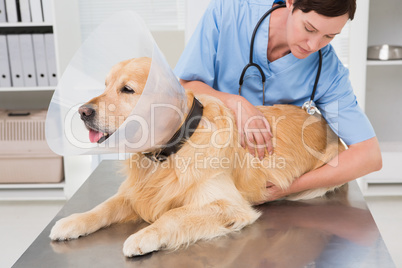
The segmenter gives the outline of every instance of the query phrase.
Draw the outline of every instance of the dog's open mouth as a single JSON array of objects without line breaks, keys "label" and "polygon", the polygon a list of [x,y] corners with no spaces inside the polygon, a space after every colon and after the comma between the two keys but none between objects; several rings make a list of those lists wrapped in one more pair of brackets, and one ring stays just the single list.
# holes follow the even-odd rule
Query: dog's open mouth
[{"label": "dog's open mouth", "polygon": [[105,140],[109,138],[111,134],[109,133],[100,132],[91,128],[89,128],[89,138],[91,143],[99,143],[99,144],[104,142]]}]

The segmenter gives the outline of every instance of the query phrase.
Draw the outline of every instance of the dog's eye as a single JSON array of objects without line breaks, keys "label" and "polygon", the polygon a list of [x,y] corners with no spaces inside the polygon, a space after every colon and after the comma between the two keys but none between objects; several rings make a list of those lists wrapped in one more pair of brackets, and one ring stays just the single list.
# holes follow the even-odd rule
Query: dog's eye
[{"label": "dog's eye", "polygon": [[123,93],[132,94],[136,92],[130,87],[126,85],[126,86],[122,88],[121,92]]}]

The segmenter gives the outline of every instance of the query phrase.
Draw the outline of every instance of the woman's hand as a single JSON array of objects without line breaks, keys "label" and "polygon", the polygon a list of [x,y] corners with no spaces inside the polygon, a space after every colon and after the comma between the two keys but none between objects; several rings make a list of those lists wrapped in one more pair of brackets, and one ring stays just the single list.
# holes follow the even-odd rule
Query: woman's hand
[{"label": "woman's hand", "polygon": [[379,171],[382,167],[382,159],[381,152],[377,138],[375,137],[355,144],[349,145],[348,149],[342,152],[336,157],[321,167],[306,173],[295,179],[285,191],[269,182],[266,183],[266,189],[265,194],[266,198],[265,202],[276,200],[287,196],[291,194],[299,193],[311,189],[326,188],[341,185],[357,178],[361,177],[374,171]]},{"label": "woman's hand", "polygon": [[286,197],[287,196],[291,194],[288,189],[285,190],[277,186],[270,182],[266,182],[266,187],[264,193],[265,198],[264,199],[253,203],[253,205],[259,205],[263,204],[267,202],[275,201]]},{"label": "woman's hand", "polygon": [[214,89],[208,85],[200,81],[189,81],[180,79],[180,82],[184,88],[191,88],[195,94],[207,94],[215,97],[219,99],[229,108],[234,112],[236,123],[238,127],[239,136],[241,139],[241,144],[243,148],[247,147],[250,153],[254,156],[256,156],[255,150],[257,149],[258,156],[261,160],[265,154],[265,149],[269,154],[273,154],[272,136],[270,126],[267,120],[259,110],[242,96],[221,92]]},{"label": "woman's hand", "polygon": [[242,148],[246,148],[247,147],[250,153],[254,156],[256,156],[256,150],[260,160],[264,157],[266,149],[269,154],[273,154],[272,135],[270,126],[268,121],[258,109],[244,98],[244,97],[236,95],[229,95],[231,96],[224,101],[227,107],[231,109],[234,113]]},{"label": "woman's hand", "polygon": [[269,182],[267,182],[266,185],[265,196],[267,197],[265,201],[264,199],[264,202],[268,202],[277,200],[285,197],[289,195],[291,193],[286,190],[284,190],[277,186]]}]

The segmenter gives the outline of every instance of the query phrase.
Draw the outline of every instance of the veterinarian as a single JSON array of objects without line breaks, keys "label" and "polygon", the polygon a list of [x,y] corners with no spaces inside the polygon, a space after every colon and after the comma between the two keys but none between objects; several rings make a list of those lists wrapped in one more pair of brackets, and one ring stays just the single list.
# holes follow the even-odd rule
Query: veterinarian
[{"label": "veterinarian", "polygon": [[[330,42],[342,29],[348,20],[353,20],[356,7],[356,0],[285,0],[212,0],[184,51],[175,69],[176,74],[185,88],[190,88],[197,94],[209,94],[219,99],[235,113],[243,148],[248,146],[250,153],[261,159],[266,152],[273,153],[271,126],[254,105],[291,104],[301,106],[311,98],[319,63],[319,49],[322,54],[322,68],[314,98],[315,104],[334,131],[348,145],[348,149],[340,154],[337,163],[333,161],[296,179],[289,189],[283,190],[273,185],[267,185],[268,201],[279,199],[289,194],[315,188],[339,185],[380,169],[382,165],[381,154],[377,138],[370,122],[357,103],[349,78],[349,72],[339,60]],[[239,91],[239,78],[245,65],[249,63],[250,46],[252,34],[257,23],[268,9],[283,4],[287,6],[275,10],[262,22],[256,31],[252,54],[254,63],[258,64],[266,78],[264,85],[258,68],[248,68],[244,76],[244,83]],[[257,156],[250,143],[257,146]]]}]

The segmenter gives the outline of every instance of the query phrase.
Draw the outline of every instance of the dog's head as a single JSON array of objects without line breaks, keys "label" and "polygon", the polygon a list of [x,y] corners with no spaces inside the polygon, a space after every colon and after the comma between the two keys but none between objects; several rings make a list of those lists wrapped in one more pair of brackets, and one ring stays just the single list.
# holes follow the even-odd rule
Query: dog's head
[{"label": "dog's head", "polygon": [[151,62],[150,58],[143,57],[124,61],[113,66],[107,77],[105,82],[106,88],[104,93],[86,103],[79,108],[79,112],[81,117],[89,131],[89,137],[91,142],[103,143],[110,135],[114,133],[129,115],[137,103],[144,89],[149,73]]}]

